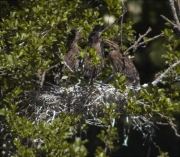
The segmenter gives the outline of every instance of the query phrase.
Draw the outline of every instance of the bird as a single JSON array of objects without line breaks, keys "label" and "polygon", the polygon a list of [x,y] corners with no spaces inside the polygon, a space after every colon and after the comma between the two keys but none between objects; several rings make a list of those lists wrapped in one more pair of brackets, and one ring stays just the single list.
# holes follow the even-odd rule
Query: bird
[{"label": "bird", "polygon": [[107,57],[111,64],[115,73],[121,73],[125,75],[127,80],[128,85],[137,86],[141,85],[140,84],[140,81],[139,74],[135,66],[131,60],[127,57],[122,55],[122,53],[120,51],[119,44],[118,46],[115,42],[105,39],[104,38],[104,42],[113,48],[109,53]]},{"label": "bird", "polygon": [[79,54],[79,50],[78,45],[77,43],[81,36],[81,32],[82,28],[78,30],[72,29],[69,33],[69,34],[67,38],[67,47],[68,49],[64,56],[64,65],[60,64],[58,66],[56,70],[56,73],[54,77],[54,83],[57,85],[61,84],[60,83],[60,81],[62,77],[63,72],[67,71],[76,72],[79,67],[79,59],[77,58]]},{"label": "bird", "polygon": [[79,54],[79,50],[77,42],[80,38],[81,34],[80,36],[80,33],[82,29],[78,30],[72,29],[70,32],[69,37],[68,35],[67,45],[68,49],[64,57],[64,65],[62,69],[63,70],[70,70],[74,72],[75,71],[79,68],[79,61],[77,57]]},{"label": "bird", "polygon": [[88,84],[93,84],[93,82],[98,76],[102,69],[104,65],[104,54],[103,45],[103,41],[101,37],[102,32],[101,34],[102,26],[100,25],[96,25],[90,34],[89,33],[88,42],[89,46],[93,48],[97,51],[96,54],[97,57],[100,57],[100,61],[99,65],[96,66],[92,65],[91,61],[92,61],[91,57],[87,57],[84,59],[83,68],[83,73],[84,81]]}]

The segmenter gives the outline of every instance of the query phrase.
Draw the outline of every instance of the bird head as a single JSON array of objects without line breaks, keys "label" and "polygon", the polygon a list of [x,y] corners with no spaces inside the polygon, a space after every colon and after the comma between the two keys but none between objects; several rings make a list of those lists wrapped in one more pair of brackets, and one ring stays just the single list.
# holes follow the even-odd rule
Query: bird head
[{"label": "bird head", "polygon": [[71,30],[69,33],[68,37],[67,42],[68,45],[74,42],[77,42],[81,36],[81,33],[80,33],[82,29],[82,28],[78,30],[72,29]]},{"label": "bird head", "polygon": [[101,43],[102,41],[101,34],[103,33],[96,31],[95,32],[91,32],[88,38],[88,41],[90,45],[95,44]]}]

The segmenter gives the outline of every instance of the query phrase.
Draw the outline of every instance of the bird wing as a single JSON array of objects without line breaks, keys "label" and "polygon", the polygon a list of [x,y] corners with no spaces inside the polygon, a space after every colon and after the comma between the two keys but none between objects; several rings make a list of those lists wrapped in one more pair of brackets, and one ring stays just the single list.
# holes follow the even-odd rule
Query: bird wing
[{"label": "bird wing", "polygon": [[135,66],[134,67],[134,63],[129,59],[130,58],[124,57],[125,69],[124,67],[123,74],[125,74],[127,78],[128,81],[129,79],[129,83],[130,82],[134,85],[139,85],[140,83],[139,73],[138,72]]},{"label": "bird wing", "polygon": [[[73,52],[75,51],[71,50],[67,52],[64,57],[64,60],[66,63],[71,69],[72,70],[74,71],[78,69],[79,65],[79,63],[78,65],[79,61],[76,57],[77,55],[78,54]],[[63,70],[69,70],[69,69],[65,64],[63,67]]]},{"label": "bird wing", "polygon": [[115,72],[122,72],[123,68],[123,65],[122,56],[119,51],[115,50],[113,50],[109,53],[108,58],[109,60],[112,65]]},{"label": "bird wing", "polygon": [[87,83],[91,82],[92,76],[93,67],[90,62],[89,58],[85,58],[84,60],[83,69],[83,76],[86,83]]}]

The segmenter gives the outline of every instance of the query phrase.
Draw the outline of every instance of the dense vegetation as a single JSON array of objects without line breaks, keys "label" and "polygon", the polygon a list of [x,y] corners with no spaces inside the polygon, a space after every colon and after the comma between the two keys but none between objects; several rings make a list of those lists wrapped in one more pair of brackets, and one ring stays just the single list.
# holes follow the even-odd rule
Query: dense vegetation
[{"label": "dense vegetation", "polygon": [[[180,31],[177,23],[171,19],[173,23],[164,21],[162,31],[149,38],[148,25],[141,34],[144,34],[143,38],[133,29],[137,27],[133,19],[133,15],[128,15],[131,19],[125,16],[126,5],[132,5],[134,2],[127,4],[117,0],[108,0],[88,1],[74,0],[70,1],[64,0],[28,0],[24,0],[18,1],[15,5],[5,0],[1,0],[1,4],[0,59],[0,121],[1,133],[0,140],[1,156],[86,156],[90,155],[99,156],[108,156],[129,154],[128,148],[122,151],[123,136],[128,134],[129,129],[133,132],[131,124],[125,122],[124,117],[132,116],[137,117],[143,117],[154,125],[153,130],[142,130],[142,133],[138,134],[144,126],[138,128],[128,138],[132,141],[132,145],[136,150],[135,137],[141,136],[146,135],[151,137],[144,137],[146,146],[146,150],[135,154],[140,155],[148,154],[147,147],[154,148],[150,155],[155,155],[168,156],[168,149],[162,149],[154,141],[154,134],[158,140],[159,133],[154,130],[163,130],[163,126],[167,125],[168,130],[171,130],[171,134],[177,141],[179,137],[179,132],[178,119],[180,103],[180,42],[179,35]],[[88,49],[94,56],[93,65],[98,64],[98,58],[95,57],[95,53],[88,46],[84,46],[90,33],[95,25],[100,24],[105,26],[110,25],[104,21],[103,16],[105,12],[116,18],[116,23],[108,28],[103,34],[103,38],[110,39],[113,37],[122,38],[120,47],[122,52],[126,52],[126,55],[135,55],[135,61],[137,68],[141,66],[138,61],[142,47],[151,41],[155,45],[153,51],[161,51],[161,58],[160,62],[167,68],[163,71],[159,71],[153,79],[149,80],[149,84],[142,86],[140,91],[135,93],[125,88],[125,77],[119,74],[108,83],[115,87],[123,93],[126,92],[127,98],[126,115],[114,112],[116,105],[115,103],[108,107],[105,104],[103,110],[107,113],[99,119],[108,127],[102,128],[85,124],[83,120],[83,115],[68,115],[68,113],[61,113],[52,122],[44,121],[40,123],[22,114],[21,109],[29,105],[27,101],[24,101],[26,92],[37,90],[36,86],[43,81],[37,77],[42,76],[43,72],[58,63],[63,61],[63,56],[67,49],[66,44],[66,40],[69,30],[73,28],[77,29],[83,28],[79,45],[81,52],[79,57],[83,60]],[[102,80],[111,74],[112,68],[107,60],[105,60],[105,67],[98,79]],[[46,80],[51,82],[53,77],[51,69],[46,74]],[[156,50],[156,35],[161,39],[158,43],[158,49]],[[110,125],[115,118],[118,123],[114,126]],[[158,56],[153,52],[151,56],[152,60]],[[81,77],[82,71],[81,66],[77,74]],[[123,133],[123,126],[128,128],[127,133]],[[36,140],[43,141],[43,145],[38,145]],[[178,155],[177,151],[176,153],[171,152],[169,156]],[[84,80],[78,78],[74,83]],[[143,145],[142,138],[138,144]],[[140,71],[140,78],[143,76],[142,71]],[[147,78],[140,81],[143,84]],[[110,50],[106,47],[106,54]],[[178,7],[178,2],[173,2]],[[141,45],[137,45],[143,42],[145,42]],[[32,112],[30,109],[26,112]],[[122,115],[121,119],[118,115]],[[123,34],[120,37],[119,33]],[[141,55],[146,57],[146,54]]]}]

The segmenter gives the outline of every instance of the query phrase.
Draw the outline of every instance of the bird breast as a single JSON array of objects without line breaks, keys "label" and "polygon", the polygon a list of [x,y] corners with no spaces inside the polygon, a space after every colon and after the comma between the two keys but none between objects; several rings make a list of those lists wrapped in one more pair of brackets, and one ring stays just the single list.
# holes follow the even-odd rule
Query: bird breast
[{"label": "bird breast", "polygon": [[115,72],[122,72],[123,68],[123,59],[122,55],[119,51],[113,50],[109,53],[108,58],[109,60],[112,65]]}]

